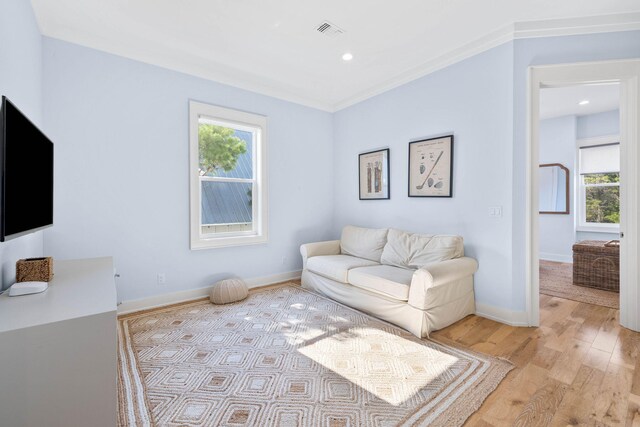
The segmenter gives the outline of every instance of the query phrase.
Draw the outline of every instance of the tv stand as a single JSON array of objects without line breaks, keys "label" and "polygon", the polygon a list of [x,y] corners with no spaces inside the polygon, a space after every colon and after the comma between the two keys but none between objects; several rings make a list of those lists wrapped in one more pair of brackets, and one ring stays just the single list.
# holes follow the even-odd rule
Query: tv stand
[{"label": "tv stand", "polygon": [[54,262],[54,277],[46,291],[38,294],[10,297],[6,293],[0,296],[0,425],[16,427],[47,426],[55,427],[86,426],[115,426],[117,422],[117,303],[112,257]]}]

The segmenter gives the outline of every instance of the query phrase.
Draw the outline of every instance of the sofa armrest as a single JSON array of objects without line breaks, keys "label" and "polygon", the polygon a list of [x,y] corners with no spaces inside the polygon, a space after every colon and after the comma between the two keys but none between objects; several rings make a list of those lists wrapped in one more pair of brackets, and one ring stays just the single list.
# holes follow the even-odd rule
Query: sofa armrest
[{"label": "sofa armrest", "polygon": [[331,241],[327,241],[304,244],[300,246],[300,252],[302,256],[303,262],[303,269],[305,269],[308,258],[316,256],[327,255],[338,255],[341,253],[340,244],[340,240],[335,240]]},{"label": "sofa armrest", "polygon": [[434,263],[417,270],[413,275],[409,292],[409,304],[420,309],[425,309],[430,305],[429,297],[429,293],[437,288],[442,286],[453,285],[467,278],[472,277],[478,268],[478,264],[475,259],[467,257],[463,257],[435,263]]}]

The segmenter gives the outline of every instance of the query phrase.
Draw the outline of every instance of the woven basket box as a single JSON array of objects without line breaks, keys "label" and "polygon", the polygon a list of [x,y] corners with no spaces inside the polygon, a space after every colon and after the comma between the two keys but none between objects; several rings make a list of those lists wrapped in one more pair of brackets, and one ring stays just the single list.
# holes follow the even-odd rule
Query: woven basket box
[{"label": "woven basket box", "polygon": [[576,285],[595,288],[605,290],[619,292],[619,277],[620,273],[619,264],[619,246],[609,245],[605,245],[610,242],[585,240],[573,245],[573,284]]},{"label": "woven basket box", "polygon": [[31,258],[18,260],[16,264],[16,278],[17,282],[36,281],[50,282],[53,277],[53,259],[50,257],[45,257],[43,258]]}]

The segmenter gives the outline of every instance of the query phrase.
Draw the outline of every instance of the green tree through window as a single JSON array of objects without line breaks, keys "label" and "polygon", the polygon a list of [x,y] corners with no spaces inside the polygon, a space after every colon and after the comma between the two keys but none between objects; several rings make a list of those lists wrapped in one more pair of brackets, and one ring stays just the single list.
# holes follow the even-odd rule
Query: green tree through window
[{"label": "green tree through window", "polygon": [[198,133],[199,141],[199,168],[201,176],[215,176],[216,169],[221,169],[227,172],[235,169],[237,162],[239,156],[247,151],[246,143],[240,138],[234,135],[235,130],[226,127],[208,124],[200,124]]},{"label": "green tree through window", "polygon": [[585,190],[585,211],[587,223],[600,223],[619,224],[620,220],[620,200],[619,173],[607,173],[605,174],[593,174],[583,175]]}]

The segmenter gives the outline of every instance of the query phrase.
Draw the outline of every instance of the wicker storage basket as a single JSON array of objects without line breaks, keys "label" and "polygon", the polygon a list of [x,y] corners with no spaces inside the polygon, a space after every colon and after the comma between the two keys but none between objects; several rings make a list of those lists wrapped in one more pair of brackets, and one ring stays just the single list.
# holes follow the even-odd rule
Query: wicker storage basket
[{"label": "wicker storage basket", "polygon": [[619,292],[619,246],[609,245],[604,245],[609,242],[602,241],[586,240],[577,243],[573,245],[573,284],[576,285],[601,289],[611,291]]},{"label": "wicker storage basket", "polygon": [[21,259],[16,262],[16,278],[17,282],[34,281],[50,282],[53,277],[53,260],[50,256],[45,258],[37,258]]}]

